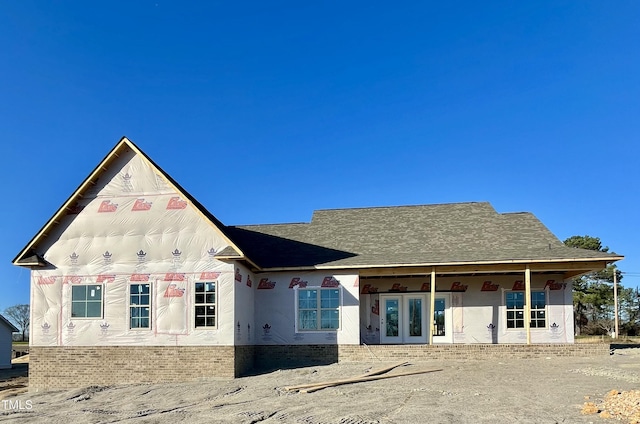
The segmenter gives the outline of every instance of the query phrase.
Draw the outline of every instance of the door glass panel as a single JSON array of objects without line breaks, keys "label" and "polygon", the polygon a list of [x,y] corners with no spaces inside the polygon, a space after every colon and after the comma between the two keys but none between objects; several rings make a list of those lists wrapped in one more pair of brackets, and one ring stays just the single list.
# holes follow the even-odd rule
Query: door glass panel
[{"label": "door glass panel", "polygon": [[422,300],[418,298],[409,299],[409,336],[413,337],[418,336],[422,336]]},{"label": "door glass panel", "polygon": [[399,301],[396,299],[386,299],[385,302],[386,328],[386,336],[391,337],[395,337],[399,336]]},{"label": "door glass panel", "polygon": [[434,320],[434,336],[445,336],[445,300],[441,298],[439,299],[435,299]]}]

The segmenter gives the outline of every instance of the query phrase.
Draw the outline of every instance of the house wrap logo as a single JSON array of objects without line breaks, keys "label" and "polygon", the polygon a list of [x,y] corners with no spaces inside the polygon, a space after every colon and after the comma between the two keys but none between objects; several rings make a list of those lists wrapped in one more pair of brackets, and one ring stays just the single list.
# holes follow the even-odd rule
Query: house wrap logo
[{"label": "house wrap logo", "polygon": [[132,208],[131,211],[146,211],[150,210],[152,206],[152,202],[146,202],[144,198],[138,198],[140,199],[136,199]]},{"label": "house wrap logo", "polygon": [[276,284],[276,282],[271,281],[267,278],[262,278],[259,283],[257,288],[258,290],[269,289],[274,289]]},{"label": "house wrap logo", "polygon": [[78,263],[79,255],[75,252],[73,252],[69,257],[71,265],[77,265]]},{"label": "house wrap logo", "polygon": [[186,280],[186,276],[184,273],[180,273],[170,272],[165,274],[165,276],[164,280],[167,281],[175,281],[182,282]]},{"label": "house wrap logo", "polygon": [[150,274],[141,274],[137,273],[131,275],[130,280],[132,282],[148,282],[150,277]]},{"label": "house wrap logo", "polygon": [[303,288],[307,287],[308,283],[308,282],[303,280],[299,277],[293,277],[289,285],[289,287],[290,289],[295,287],[296,286],[300,287],[298,288]]},{"label": "house wrap logo", "polygon": [[115,281],[116,277],[114,274],[101,274],[100,276],[99,274],[96,280],[97,283],[103,283],[103,282],[107,283],[111,283]]},{"label": "house wrap logo", "polygon": [[102,256],[104,265],[110,265],[112,262],[112,254],[107,250]]},{"label": "house wrap logo", "polygon": [[376,287],[371,284],[364,284],[361,291],[361,294],[367,294],[378,293],[378,287]]},{"label": "house wrap logo", "polygon": [[132,181],[131,183],[132,176],[127,172],[122,176],[123,189],[125,192],[129,192],[133,191]]},{"label": "house wrap logo", "polygon": [[549,288],[549,290],[561,290],[565,288],[566,287],[566,283],[561,283],[554,280],[547,280],[547,281],[544,288]]},{"label": "house wrap logo", "polygon": [[63,285],[68,284],[79,284],[83,282],[84,280],[85,279],[81,276],[75,275],[69,275],[65,276],[63,281]]},{"label": "house wrap logo", "polygon": [[215,280],[220,276],[220,272],[206,271],[204,272],[202,272],[200,276],[200,280]]},{"label": "house wrap logo", "polygon": [[172,283],[167,286],[167,287],[164,293],[163,297],[167,298],[182,297],[183,297],[185,292],[185,288],[180,288],[176,283]]},{"label": "house wrap logo", "polygon": [[144,263],[146,260],[146,255],[148,254],[141,249],[140,251],[136,253],[136,254],[138,261],[139,264]]},{"label": "house wrap logo", "polygon": [[111,202],[111,200],[106,200],[102,201],[98,209],[98,213],[107,213],[116,212],[118,207],[118,205]]},{"label": "house wrap logo", "polygon": [[499,287],[499,285],[498,284],[494,284],[490,281],[485,281],[482,286],[481,289],[481,291],[497,291]]},{"label": "house wrap logo", "polygon": [[166,207],[167,210],[176,210],[185,209],[187,206],[187,202],[182,200],[178,197],[177,196],[175,197],[171,197]]},{"label": "house wrap logo", "polygon": [[177,270],[178,266],[182,263],[182,252],[176,248],[175,250],[171,252],[172,260],[173,263]]},{"label": "house wrap logo", "polygon": [[512,289],[514,291],[524,291],[525,289],[525,285],[523,281],[522,280],[519,280],[515,281],[513,286]]},{"label": "house wrap logo", "polygon": [[453,282],[450,291],[455,292],[466,292],[468,285],[465,285],[459,282]]},{"label": "house wrap logo", "polygon": [[407,286],[403,286],[399,283],[394,283],[390,289],[389,288],[389,292],[407,292],[408,288]]},{"label": "house wrap logo", "polygon": [[237,267],[235,270],[234,279],[236,282],[241,283],[242,281],[242,276],[239,269]]},{"label": "house wrap logo", "polygon": [[324,278],[322,282],[321,287],[326,288],[336,288],[340,286],[340,281],[335,278],[336,277],[330,276],[328,276]]},{"label": "house wrap logo", "polygon": [[37,284],[40,285],[46,285],[55,284],[56,280],[56,277],[52,276],[46,277],[39,276],[37,279]]}]

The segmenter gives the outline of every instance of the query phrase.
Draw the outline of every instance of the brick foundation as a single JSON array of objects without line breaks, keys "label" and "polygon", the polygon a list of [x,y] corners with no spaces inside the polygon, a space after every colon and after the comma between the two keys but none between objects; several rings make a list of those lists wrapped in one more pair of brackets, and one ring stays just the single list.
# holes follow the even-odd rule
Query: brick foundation
[{"label": "brick foundation", "polygon": [[104,386],[122,384],[177,382],[192,381],[209,377],[235,378],[234,346],[188,346],[178,347],[156,346],[110,346],[88,347],[32,347],[30,348],[29,371],[29,390],[70,388],[88,386]]},{"label": "brick foundation", "polygon": [[235,356],[235,377],[237,377],[249,374],[254,368],[255,362],[255,346],[234,346]]},{"label": "brick foundation", "polygon": [[337,345],[257,345],[255,348],[255,365],[259,370],[284,369],[308,366],[321,365],[325,365],[339,362],[339,352],[341,348]]},{"label": "brick foundation", "polygon": [[537,344],[533,345],[513,344],[466,344],[430,345],[341,345],[339,351],[339,362],[355,362],[376,360],[387,361],[393,361],[405,359],[409,361],[420,361],[454,359],[518,359],[556,357],[582,357],[607,355],[610,350],[609,344],[603,343],[596,344]]},{"label": "brick foundation", "polygon": [[510,344],[394,345],[296,345],[273,346],[267,345],[245,346],[115,346],[87,347],[30,347],[29,390],[44,390],[92,386],[103,386],[125,384],[183,382],[215,377],[228,379],[245,375],[253,371],[320,365],[342,362],[361,362],[406,360],[416,362],[446,359],[518,359],[551,357],[600,356],[609,354],[610,345],[606,343],[591,344],[542,344],[532,345]]}]

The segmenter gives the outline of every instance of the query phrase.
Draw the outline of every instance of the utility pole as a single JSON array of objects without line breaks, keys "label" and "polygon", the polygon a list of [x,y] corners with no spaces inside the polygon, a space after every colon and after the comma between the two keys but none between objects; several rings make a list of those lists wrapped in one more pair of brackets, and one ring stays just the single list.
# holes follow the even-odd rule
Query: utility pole
[{"label": "utility pole", "polygon": [[614,296],[614,316],[615,334],[614,339],[618,339],[619,332],[618,309],[617,283],[617,270],[614,266],[613,269],[613,274]]}]

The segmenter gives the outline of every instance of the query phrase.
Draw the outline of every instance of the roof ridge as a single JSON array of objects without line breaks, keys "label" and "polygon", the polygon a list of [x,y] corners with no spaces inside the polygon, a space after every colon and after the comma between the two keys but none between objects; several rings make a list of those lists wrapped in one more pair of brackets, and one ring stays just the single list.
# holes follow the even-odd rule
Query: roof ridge
[{"label": "roof ridge", "polygon": [[364,210],[379,209],[402,208],[427,207],[449,206],[453,205],[478,204],[485,204],[491,206],[491,203],[487,201],[472,201],[468,202],[450,202],[430,204],[399,205],[391,206],[381,206],[359,207],[332,208],[320,209],[313,210],[315,212],[329,211],[348,210]]},{"label": "roof ridge", "polygon": [[274,226],[295,225],[309,225],[309,222],[291,222],[289,223],[275,223],[253,224],[248,224],[228,225],[225,227],[229,228],[247,227],[258,226]]}]

